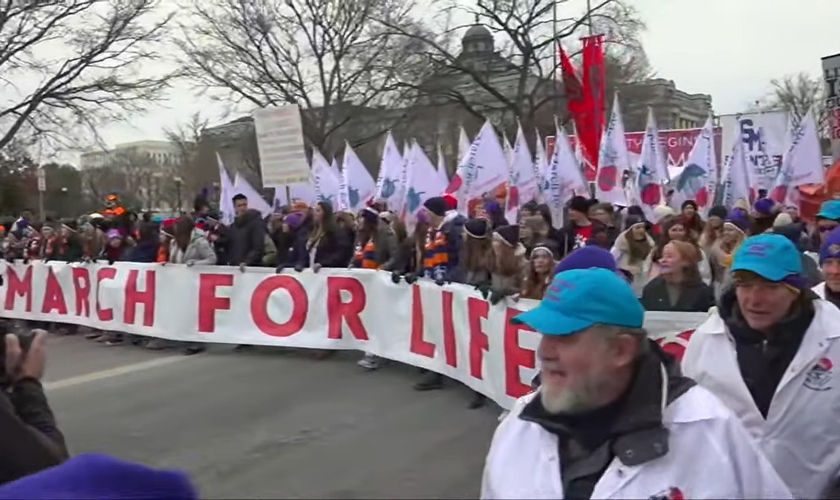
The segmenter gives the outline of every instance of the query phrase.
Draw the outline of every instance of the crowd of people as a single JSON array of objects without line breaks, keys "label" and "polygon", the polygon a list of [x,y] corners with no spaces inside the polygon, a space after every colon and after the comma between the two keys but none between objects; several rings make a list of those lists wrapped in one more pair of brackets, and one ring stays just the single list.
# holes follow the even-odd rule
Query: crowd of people
[{"label": "crowd of people", "polygon": [[[840,434],[822,425],[840,403],[784,388],[793,376],[817,393],[830,388],[835,333],[840,311],[840,199],[824,203],[813,225],[801,221],[794,207],[782,207],[766,198],[727,209],[716,205],[703,217],[694,201],[686,201],[679,212],[661,205],[648,218],[640,207],[616,207],[578,196],[569,201],[563,225],[555,225],[548,206],[531,201],[520,209],[517,221],[506,221],[499,201],[491,198],[471,203],[467,215],[458,212],[456,199],[447,195],[426,199],[412,231],[381,203],[371,203],[358,213],[335,213],[329,203],[293,203],[267,218],[249,207],[246,196],[236,195],[234,223],[225,225],[206,199],[196,198],[193,211],[176,219],[156,220],[149,215],[89,216],[74,220],[33,222],[29,212],[3,224],[0,243],[7,259],[167,263],[274,268],[278,273],[327,268],[365,268],[389,273],[395,283],[429,280],[437,284],[458,283],[471,286],[488,301],[537,299],[541,305],[514,319],[542,334],[538,352],[540,372],[533,382],[534,392],[520,399],[498,430],[488,458],[482,497],[505,498],[511,493],[555,491],[560,499],[600,497],[598,487],[617,453],[622,464],[642,466],[669,453],[684,461],[686,446],[679,439],[672,449],[655,430],[674,423],[664,408],[674,406],[682,423],[692,423],[692,412],[721,424],[699,431],[689,425],[678,432],[682,439],[712,442],[693,458],[719,473],[724,486],[716,496],[779,498],[816,498],[838,485],[840,457],[826,448],[840,449]],[[21,349],[16,336],[7,334],[1,415],[14,416],[23,428],[7,446],[25,459],[0,465],[0,482],[7,482],[66,460],[67,450],[41,390],[43,332],[38,332],[28,349]],[[649,340],[643,328],[645,311],[710,312],[680,363]],[[128,336],[120,332],[89,332],[86,337],[111,345],[135,344],[151,349],[180,348],[189,355],[203,351],[204,346]],[[549,472],[530,482],[533,472],[550,463],[540,449],[547,435],[559,441],[561,483],[550,482]],[[443,375],[428,372],[414,385],[418,391],[444,388]],[[384,362],[367,352],[358,363],[367,370],[378,369]],[[475,409],[485,403],[484,396],[475,392],[468,406]],[[817,446],[806,436],[817,431],[828,443]],[[626,488],[623,492],[637,498],[644,490]],[[56,325],[68,334],[78,333],[72,325]],[[699,385],[718,398],[692,390]],[[517,480],[510,480],[514,470],[525,471]],[[743,424],[725,417],[730,410]]]}]

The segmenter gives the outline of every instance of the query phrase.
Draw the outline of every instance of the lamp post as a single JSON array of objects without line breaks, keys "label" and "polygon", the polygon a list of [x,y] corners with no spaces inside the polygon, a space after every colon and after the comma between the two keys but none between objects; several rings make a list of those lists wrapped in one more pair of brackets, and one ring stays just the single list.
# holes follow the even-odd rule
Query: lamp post
[{"label": "lamp post", "polygon": [[183,181],[180,176],[176,176],[174,179],[176,189],[177,209],[177,216],[181,216],[182,206],[181,193],[181,189]]}]

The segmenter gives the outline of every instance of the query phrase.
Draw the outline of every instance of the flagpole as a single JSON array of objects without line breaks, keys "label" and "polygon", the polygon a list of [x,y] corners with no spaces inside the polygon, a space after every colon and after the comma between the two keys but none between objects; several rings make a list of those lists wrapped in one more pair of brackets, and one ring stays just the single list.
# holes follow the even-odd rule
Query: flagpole
[{"label": "flagpole", "polygon": [[552,7],[552,30],[555,46],[553,52],[554,83],[554,113],[555,117],[559,117],[559,86],[557,77],[559,42],[557,35],[557,4],[558,0],[554,0]]},{"label": "flagpole", "polygon": [[[591,14],[591,0],[587,0],[586,4],[587,10],[588,28],[588,32],[590,37],[593,36],[593,26]],[[555,4],[556,6],[556,1]]]}]

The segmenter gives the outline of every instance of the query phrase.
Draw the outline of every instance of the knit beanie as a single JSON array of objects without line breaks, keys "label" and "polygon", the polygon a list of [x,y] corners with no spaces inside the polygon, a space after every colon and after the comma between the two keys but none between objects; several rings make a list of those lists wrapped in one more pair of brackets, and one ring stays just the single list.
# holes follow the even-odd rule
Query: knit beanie
[{"label": "knit beanie", "polygon": [[444,197],[440,196],[435,196],[437,197],[432,197],[426,200],[423,205],[428,211],[438,216],[444,216],[448,210],[448,204]]},{"label": "knit beanie", "polygon": [[782,227],[793,223],[792,217],[787,213],[783,212],[778,214],[774,220],[773,225],[774,228]]},{"label": "knit beanie", "polygon": [[742,211],[738,210],[733,210],[727,218],[725,219],[724,226],[729,225],[737,229],[746,234],[749,228],[749,222],[747,218]]},{"label": "knit beanie", "polygon": [[494,239],[501,241],[509,246],[514,247],[519,244],[520,236],[520,229],[518,225],[504,225],[495,230]]},{"label": "knit beanie", "polygon": [[289,227],[293,229],[297,229],[302,226],[306,216],[303,212],[293,212],[286,216],[283,220]]},{"label": "knit beanie", "polygon": [[698,206],[695,200],[686,200],[682,203],[681,208],[681,210],[685,210],[688,207],[692,207],[697,212]]},{"label": "knit beanie", "polygon": [[372,207],[368,206],[361,210],[361,215],[364,221],[375,224],[378,223],[379,219],[380,212]]},{"label": "knit beanie", "polygon": [[591,200],[582,196],[573,196],[569,203],[569,210],[587,214],[592,204]]},{"label": "knit beanie", "polygon": [[670,216],[675,214],[674,210],[670,207],[666,205],[657,205],[653,210],[654,224],[659,222],[666,217]]},{"label": "knit beanie", "polygon": [[753,206],[756,216],[761,217],[767,217],[771,216],[775,214],[776,206],[775,202],[769,198],[761,198],[756,201]]},{"label": "knit beanie", "polygon": [[458,205],[458,201],[456,197],[455,198],[452,194],[446,193],[441,197],[446,201],[448,209],[451,210],[457,210]]},{"label": "knit beanie", "polygon": [[465,233],[472,238],[482,239],[487,237],[490,229],[490,222],[484,219],[470,219],[464,224]]},{"label": "knit beanie", "polygon": [[840,227],[833,229],[829,234],[820,249],[819,255],[819,259],[821,266],[825,260],[832,259],[840,259]]},{"label": "knit beanie", "polygon": [[711,207],[708,214],[709,217],[717,217],[721,219],[726,219],[727,215],[728,215],[728,211],[726,207],[722,205],[716,205]]},{"label": "knit beanie", "polygon": [[587,246],[576,250],[566,256],[554,269],[554,274],[574,269],[602,268],[617,272],[617,267],[615,259],[609,251],[599,247],[591,246]]},{"label": "knit beanie", "polygon": [[137,499],[142,498],[146,500],[190,500],[199,498],[196,490],[185,473],[176,471],[156,470],[143,465],[126,462],[103,455],[87,454],[75,457],[60,465],[0,486],[0,500],[44,500],[67,499],[106,500]]}]

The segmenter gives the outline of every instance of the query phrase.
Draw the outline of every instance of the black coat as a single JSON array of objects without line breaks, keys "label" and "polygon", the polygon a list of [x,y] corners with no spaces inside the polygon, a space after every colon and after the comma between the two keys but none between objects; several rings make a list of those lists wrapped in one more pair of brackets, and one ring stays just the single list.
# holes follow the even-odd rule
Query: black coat
[{"label": "black coat", "polygon": [[[322,267],[327,268],[345,268],[349,266],[353,253],[353,242],[348,231],[340,228],[337,228],[324,234],[318,243],[314,259],[314,263],[318,264]],[[300,267],[305,268],[309,267],[309,261],[310,249],[308,246],[308,238],[299,238],[296,242],[294,253],[296,259],[294,263],[295,267]]]},{"label": "black coat", "polygon": [[707,312],[714,304],[714,292],[712,288],[704,283],[700,282],[690,285],[683,289],[676,303],[671,305],[666,284],[664,277],[658,276],[649,282],[643,289],[641,300],[642,304],[647,311],[692,312]]},{"label": "black coat", "polygon": [[236,266],[243,264],[250,266],[261,266],[265,248],[266,227],[261,215],[257,210],[250,209],[236,218],[234,222],[228,229],[226,233],[227,239],[227,259],[229,264]]}]

